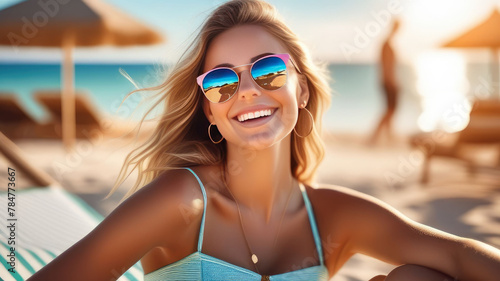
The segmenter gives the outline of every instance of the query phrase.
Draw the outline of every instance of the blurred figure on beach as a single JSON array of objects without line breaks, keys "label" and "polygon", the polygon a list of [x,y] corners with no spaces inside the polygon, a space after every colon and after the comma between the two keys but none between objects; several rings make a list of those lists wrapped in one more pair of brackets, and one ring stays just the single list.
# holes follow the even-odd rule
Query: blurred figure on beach
[{"label": "blurred figure on beach", "polygon": [[375,145],[380,137],[384,129],[389,141],[393,139],[393,131],[392,127],[393,119],[397,104],[399,88],[396,73],[396,57],[392,45],[392,40],[400,25],[399,20],[395,19],[392,25],[392,28],[387,38],[383,44],[381,51],[380,68],[381,75],[380,77],[382,84],[382,91],[385,97],[386,105],[386,109],[379,121],[375,130],[369,140],[369,145]]}]

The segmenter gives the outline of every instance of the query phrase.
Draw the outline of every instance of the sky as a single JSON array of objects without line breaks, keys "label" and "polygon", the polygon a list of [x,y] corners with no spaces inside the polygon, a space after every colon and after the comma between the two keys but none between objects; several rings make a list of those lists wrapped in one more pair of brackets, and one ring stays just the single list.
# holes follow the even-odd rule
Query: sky
[{"label": "sky", "polygon": [[[394,45],[401,60],[409,62],[423,52],[435,49],[477,24],[486,18],[494,8],[500,6],[500,0],[312,0],[267,0],[274,5],[290,27],[306,44],[315,58],[322,61],[340,63],[369,63],[377,60],[380,46],[387,35],[393,19],[397,17],[401,22],[401,27],[394,40]],[[134,1],[130,0],[106,0],[108,2],[161,33],[166,39],[165,43],[151,47],[114,48],[110,47],[77,48],[74,54],[75,62],[124,62],[139,63],[162,62],[175,62],[192,40],[203,21],[213,9],[225,1],[221,0],[185,0],[181,1],[149,0]],[[31,62],[35,61],[58,62],[61,58],[61,50],[42,48],[22,48],[0,47],[0,62],[18,61]],[[19,0],[0,0],[0,10],[21,1]],[[488,52],[477,52],[476,58],[488,57]]]}]

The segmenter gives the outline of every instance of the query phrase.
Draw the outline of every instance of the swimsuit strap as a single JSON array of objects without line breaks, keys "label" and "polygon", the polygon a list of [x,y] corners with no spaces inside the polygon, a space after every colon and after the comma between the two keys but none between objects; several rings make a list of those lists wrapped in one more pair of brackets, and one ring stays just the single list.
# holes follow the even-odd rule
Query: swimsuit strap
[{"label": "swimsuit strap", "polygon": [[[324,265],[323,253],[321,243],[321,241],[317,227],[316,222],[314,215],[313,209],[304,186],[302,183],[298,183],[301,190],[306,208],[308,213],[310,223],[317,250],[321,265]],[[207,203],[208,202],[205,188],[202,182],[196,173],[192,169],[186,167],[183,168],[191,172],[196,178],[200,186],[202,193],[204,202],[203,206],[203,212],[200,229],[198,241],[197,251],[201,252],[202,248],[205,222]]]},{"label": "swimsuit strap", "polygon": [[202,191],[204,203],[203,201],[203,212],[200,229],[198,241],[197,251],[201,253],[202,247],[205,222],[206,213],[207,205],[207,197],[204,185],[198,176],[192,169],[185,167],[185,169],[189,170],[196,178],[200,186],[201,191]]},{"label": "swimsuit strap", "polygon": [[317,250],[317,251],[321,265],[324,265],[324,261],[322,248],[321,241],[317,227],[317,226],[314,214],[311,203],[308,197],[307,193],[303,184],[299,182],[299,186],[302,192],[303,197],[306,208],[308,213],[309,219],[313,234]]}]

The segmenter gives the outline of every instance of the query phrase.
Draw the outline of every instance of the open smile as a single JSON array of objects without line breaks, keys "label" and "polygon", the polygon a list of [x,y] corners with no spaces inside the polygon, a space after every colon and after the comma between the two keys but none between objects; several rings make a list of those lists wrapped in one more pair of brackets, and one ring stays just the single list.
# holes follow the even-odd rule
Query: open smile
[{"label": "open smile", "polygon": [[276,108],[272,109],[258,110],[254,112],[251,112],[239,115],[233,118],[237,123],[244,127],[250,128],[251,127],[256,127],[262,125],[266,123],[273,118],[277,110]]}]

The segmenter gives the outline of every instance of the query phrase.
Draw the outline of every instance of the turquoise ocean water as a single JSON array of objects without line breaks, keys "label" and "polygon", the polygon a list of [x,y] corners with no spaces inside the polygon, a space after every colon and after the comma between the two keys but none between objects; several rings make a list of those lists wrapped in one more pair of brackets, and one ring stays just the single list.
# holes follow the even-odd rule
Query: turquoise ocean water
[{"label": "turquoise ocean water", "polygon": [[[350,133],[369,134],[377,122],[380,115],[383,111],[384,105],[378,81],[378,66],[373,64],[345,65],[333,64],[328,66],[330,73],[332,90],[332,103],[325,115],[324,124],[325,129],[341,133]],[[75,86],[77,90],[87,92],[99,110],[104,113],[128,119],[132,110],[138,102],[138,98],[133,98],[118,111],[118,106],[125,95],[134,89],[133,85],[119,73],[119,68],[123,69],[141,86],[149,86],[154,85],[163,78],[157,73],[158,66],[142,64],[76,64],[75,69]],[[43,108],[32,99],[32,95],[36,90],[55,89],[60,88],[60,64],[0,64],[0,94],[11,92],[18,95],[21,102],[36,119],[45,119],[47,115]],[[415,92],[413,75],[408,68],[402,68],[404,78],[406,77],[395,122],[395,127],[399,133],[411,133],[417,131],[416,119],[420,110],[418,96]]]}]

